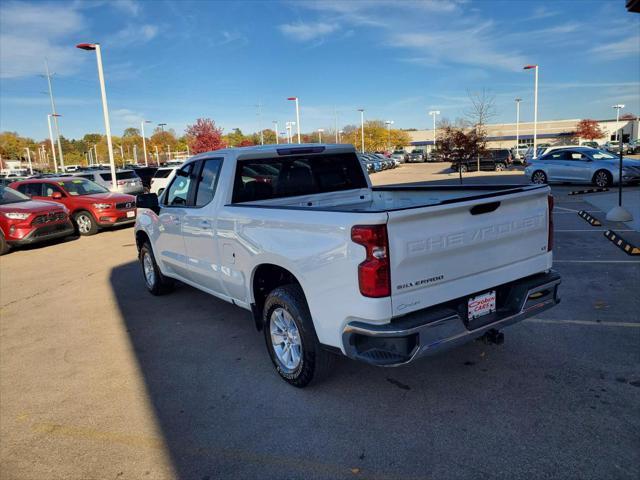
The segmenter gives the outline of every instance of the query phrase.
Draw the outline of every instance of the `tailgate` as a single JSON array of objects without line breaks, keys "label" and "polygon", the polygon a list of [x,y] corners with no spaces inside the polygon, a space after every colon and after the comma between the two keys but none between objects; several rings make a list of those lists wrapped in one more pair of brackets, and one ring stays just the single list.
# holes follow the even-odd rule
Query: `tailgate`
[{"label": "tailgate", "polygon": [[548,234],[548,188],[539,188],[510,194],[448,204],[393,211],[388,212],[388,232],[390,256],[393,315],[397,316],[491,288],[551,268],[552,258],[547,250]]}]

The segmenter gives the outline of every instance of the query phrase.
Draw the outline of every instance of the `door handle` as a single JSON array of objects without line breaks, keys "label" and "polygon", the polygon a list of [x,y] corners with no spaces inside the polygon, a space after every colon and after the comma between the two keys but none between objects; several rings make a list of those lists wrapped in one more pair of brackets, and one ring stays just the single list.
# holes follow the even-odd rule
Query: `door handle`
[{"label": "door handle", "polygon": [[202,220],[201,222],[200,220],[199,226],[202,228],[207,229],[211,228],[211,226],[210,222],[206,220]]}]

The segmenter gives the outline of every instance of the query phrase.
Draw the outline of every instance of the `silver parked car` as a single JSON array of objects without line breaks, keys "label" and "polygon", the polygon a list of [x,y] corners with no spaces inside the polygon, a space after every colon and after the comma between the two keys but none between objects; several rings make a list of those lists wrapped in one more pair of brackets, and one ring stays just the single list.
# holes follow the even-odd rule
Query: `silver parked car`
[{"label": "silver parked car", "polygon": [[[135,195],[140,193],[144,193],[144,187],[142,181],[134,170],[124,169],[118,169],[116,172],[117,192]],[[91,180],[112,191],[116,191],[112,184],[111,171],[104,168],[104,170],[87,170],[75,173],[73,175]]]},{"label": "silver parked car", "polygon": [[[619,181],[619,157],[606,151],[587,147],[575,147],[551,151],[534,160],[529,161],[525,169],[525,173],[533,182],[538,184],[559,182],[578,183],[591,183],[599,187],[609,186]],[[631,159],[623,159],[622,179],[623,183],[633,183],[640,182],[640,161]]]}]

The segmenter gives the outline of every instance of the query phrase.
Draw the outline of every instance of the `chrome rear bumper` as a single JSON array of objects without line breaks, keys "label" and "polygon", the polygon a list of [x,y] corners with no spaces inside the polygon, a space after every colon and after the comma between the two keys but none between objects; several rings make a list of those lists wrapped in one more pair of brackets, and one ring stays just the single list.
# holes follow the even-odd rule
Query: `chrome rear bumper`
[{"label": "chrome rear bumper", "polygon": [[420,357],[430,355],[456,347],[479,337],[492,329],[497,330],[516,323],[550,308],[559,303],[558,288],[561,282],[561,276],[552,270],[493,288],[497,292],[498,303],[496,312],[478,318],[472,321],[466,320],[467,296],[394,319],[388,324],[374,325],[359,321],[348,323],[343,332],[343,341],[344,349],[348,357],[381,366],[396,366],[408,363]]}]

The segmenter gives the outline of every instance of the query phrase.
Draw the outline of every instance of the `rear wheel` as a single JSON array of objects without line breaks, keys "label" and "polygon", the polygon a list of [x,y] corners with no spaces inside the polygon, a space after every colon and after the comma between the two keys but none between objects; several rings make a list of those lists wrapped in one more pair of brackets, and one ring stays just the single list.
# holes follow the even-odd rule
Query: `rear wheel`
[{"label": "rear wheel", "polygon": [[593,181],[594,184],[599,187],[609,187],[612,183],[612,177],[610,173],[605,170],[599,170],[594,174]]},{"label": "rear wheel", "polygon": [[306,386],[313,381],[318,381],[329,373],[334,356],[322,348],[317,338],[312,319],[302,289],[297,285],[291,284],[276,288],[268,296],[265,303],[263,314],[265,340],[270,357],[277,372],[285,381],[294,386],[301,388]]},{"label": "rear wheel", "polygon": [[495,170],[498,171],[502,171],[506,170],[506,165],[503,163],[496,163],[495,166]]},{"label": "rear wheel", "polygon": [[532,183],[537,184],[546,184],[548,180],[546,175],[543,171],[539,170],[533,173],[531,179]]},{"label": "rear wheel", "polygon": [[83,236],[88,236],[96,234],[98,230],[97,224],[93,216],[89,212],[85,211],[82,211],[77,213],[73,216],[76,227],[79,234]]},{"label": "rear wheel", "polygon": [[149,243],[145,242],[141,248],[139,254],[139,260],[141,264],[145,284],[150,293],[154,295],[162,295],[168,293],[173,289],[175,284],[174,280],[163,275],[158,267],[151,247]]}]

